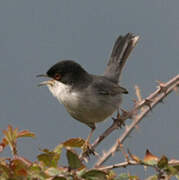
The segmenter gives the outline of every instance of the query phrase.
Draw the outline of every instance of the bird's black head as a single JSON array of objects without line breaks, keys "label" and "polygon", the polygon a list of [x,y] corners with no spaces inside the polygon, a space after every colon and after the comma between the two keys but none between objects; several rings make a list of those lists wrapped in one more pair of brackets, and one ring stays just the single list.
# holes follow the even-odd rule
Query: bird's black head
[{"label": "bird's black head", "polygon": [[84,79],[88,74],[79,64],[71,60],[64,60],[62,61],[61,61],[52,66],[47,72],[47,76],[61,82],[65,84],[67,84],[74,85],[72,84],[77,83]]}]

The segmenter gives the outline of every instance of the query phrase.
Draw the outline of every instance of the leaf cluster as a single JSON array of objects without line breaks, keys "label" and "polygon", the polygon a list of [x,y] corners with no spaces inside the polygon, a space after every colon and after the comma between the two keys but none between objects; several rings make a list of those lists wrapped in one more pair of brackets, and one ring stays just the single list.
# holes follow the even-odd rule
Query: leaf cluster
[{"label": "leaf cluster", "polygon": [[[66,141],[61,143],[51,150],[47,149],[43,149],[39,155],[37,155],[37,161],[32,162],[26,158],[19,155],[17,148],[17,139],[24,137],[35,137],[35,134],[27,130],[20,131],[16,128],[9,125],[7,129],[3,131],[4,136],[0,143],[0,152],[2,152],[8,145],[12,153],[12,157],[5,158],[0,158],[0,180],[139,180],[139,177],[132,175],[128,173],[123,173],[118,175],[112,170],[115,168],[123,168],[129,165],[141,165],[141,166],[154,168],[156,171],[156,175],[149,177],[148,180],[156,180],[166,175],[170,177],[174,176],[179,179],[179,163],[171,163],[165,155],[160,158],[154,155],[148,150],[147,150],[144,158],[142,159],[132,153],[128,152],[129,156],[125,166],[121,166],[120,163],[112,166],[112,168],[107,167],[100,167],[89,169],[80,158],[79,152],[78,154],[75,148],[81,149],[82,153],[85,148],[85,140],[81,138],[72,138]],[[66,152],[66,158],[69,165],[65,166],[60,162],[61,158],[62,150]]]}]

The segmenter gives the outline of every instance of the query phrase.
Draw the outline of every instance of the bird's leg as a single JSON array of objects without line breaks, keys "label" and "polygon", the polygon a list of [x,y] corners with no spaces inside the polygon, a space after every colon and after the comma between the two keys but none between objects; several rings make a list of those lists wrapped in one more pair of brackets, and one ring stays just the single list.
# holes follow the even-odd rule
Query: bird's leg
[{"label": "bird's leg", "polygon": [[90,144],[90,140],[95,129],[95,127],[91,128],[91,129],[86,141],[86,144]]},{"label": "bird's leg", "polygon": [[83,146],[83,154],[89,154],[87,155],[91,154],[94,154],[93,148],[92,150],[90,143],[90,140],[96,127],[95,128],[95,124],[93,124],[89,126],[91,129],[89,134]]}]

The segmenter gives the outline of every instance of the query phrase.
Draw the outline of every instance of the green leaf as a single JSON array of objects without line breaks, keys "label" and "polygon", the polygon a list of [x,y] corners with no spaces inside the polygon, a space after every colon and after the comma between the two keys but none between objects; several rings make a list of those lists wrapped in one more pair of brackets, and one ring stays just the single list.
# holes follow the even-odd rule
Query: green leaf
[{"label": "green leaf", "polygon": [[29,177],[28,175],[29,179],[33,179],[34,177],[34,179],[43,180],[47,179],[47,175],[44,173],[39,165],[34,163],[31,167],[28,168],[28,173]]},{"label": "green leaf", "polygon": [[90,170],[88,171],[82,175],[82,179],[83,178],[86,180],[107,180],[106,173],[102,171],[98,170]]},{"label": "green leaf", "polygon": [[41,169],[39,165],[38,164],[34,164],[28,168],[28,171],[34,173],[40,173],[41,171]]},{"label": "green leaf", "polygon": [[18,159],[13,159],[15,160],[12,160],[11,164],[12,168],[11,166],[11,171],[13,171],[14,176],[26,177],[27,175],[27,171],[28,167],[22,160]]},{"label": "green leaf", "polygon": [[78,148],[82,148],[85,142],[85,140],[81,138],[72,138],[68,140],[64,142],[63,141],[63,146],[66,147]]},{"label": "green leaf", "polygon": [[179,173],[179,165],[174,165],[173,167],[178,170]]},{"label": "green leaf", "polygon": [[10,176],[11,170],[9,168],[2,164],[0,164],[0,178],[3,178],[1,177],[9,179],[7,178]]},{"label": "green leaf", "polygon": [[82,163],[78,156],[74,151],[67,149],[67,153],[66,154],[69,166],[71,169],[83,169],[85,167]]},{"label": "green leaf", "polygon": [[85,173],[86,173],[86,169],[85,168],[77,171],[76,172],[77,176],[80,177]]},{"label": "green leaf", "polygon": [[178,170],[175,168],[171,166],[168,166],[168,167],[164,169],[167,174],[170,175],[174,175],[178,174]]},{"label": "green leaf", "polygon": [[60,154],[56,153],[56,152],[44,150],[45,152],[37,156],[38,160],[43,163],[44,166],[51,167],[57,167],[60,156]]},{"label": "green leaf", "polygon": [[47,175],[48,173],[48,175],[53,177],[56,176],[61,175],[61,171],[57,168],[56,168],[50,167],[52,168],[49,168],[45,171]]},{"label": "green leaf", "polygon": [[4,137],[1,143],[0,144],[0,151],[2,151],[7,144],[8,144],[13,154],[13,155],[17,155],[16,143],[17,139],[17,138],[22,137],[34,137],[35,135],[35,134],[27,130],[21,131],[19,132],[17,128],[13,129],[14,128],[10,125],[9,124],[7,129],[3,131]]},{"label": "green leaf", "polygon": [[157,166],[161,169],[168,166],[168,158],[166,156],[162,156],[160,160],[158,162]]},{"label": "green leaf", "polygon": [[63,149],[63,145],[61,144],[60,144],[56,146],[53,151],[54,152],[60,155],[61,155],[62,149]]},{"label": "green leaf", "polygon": [[11,150],[15,155],[16,153],[16,142],[18,129],[16,128],[17,129],[12,129],[14,128],[10,125],[9,124],[7,129],[3,131],[4,137],[4,138],[6,142],[9,146]]}]

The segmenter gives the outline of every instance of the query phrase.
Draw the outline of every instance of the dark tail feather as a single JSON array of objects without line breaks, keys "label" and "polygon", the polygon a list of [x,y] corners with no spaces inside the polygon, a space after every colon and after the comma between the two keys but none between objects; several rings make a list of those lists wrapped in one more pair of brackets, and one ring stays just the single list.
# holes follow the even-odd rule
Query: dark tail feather
[{"label": "dark tail feather", "polygon": [[112,51],[111,56],[107,65],[107,67],[104,73],[104,77],[105,76],[109,78],[117,83],[118,83],[121,75],[122,70],[125,64],[127,59],[131,52],[134,48],[139,39],[139,36],[136,36],[131,33],[129,33],[124,36],[119,36],[115,43],[113,48]]}]

